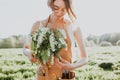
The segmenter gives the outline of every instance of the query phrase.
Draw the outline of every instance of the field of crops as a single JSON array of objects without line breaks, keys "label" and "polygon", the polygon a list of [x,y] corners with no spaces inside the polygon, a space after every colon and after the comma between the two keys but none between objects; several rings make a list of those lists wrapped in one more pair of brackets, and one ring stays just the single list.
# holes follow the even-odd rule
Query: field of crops
[{"label": "field of crops", "polygon": [[[89,60],[88,64],[80,68],[75,70],[76,75],[76,79],[74,80],[120,80],[120,47],[87,47],[86,49],[89,56],[88,55]],[[26,56],[25,57],[23,53],[22,55],[22,49],[0,49],[0,80],[34,80],[36,75],[36,70],[37,66],[34,64],[32,65]]]}]

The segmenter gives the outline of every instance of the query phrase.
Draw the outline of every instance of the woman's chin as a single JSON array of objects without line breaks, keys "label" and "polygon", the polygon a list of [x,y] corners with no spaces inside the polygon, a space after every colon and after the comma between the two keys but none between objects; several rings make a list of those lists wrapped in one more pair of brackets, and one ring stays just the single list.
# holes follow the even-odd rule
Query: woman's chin
[{"label": "woman's chin", "polygon": [[57,16],[57,19],[61,20],[62,18],[63,20],[63,16]]}]

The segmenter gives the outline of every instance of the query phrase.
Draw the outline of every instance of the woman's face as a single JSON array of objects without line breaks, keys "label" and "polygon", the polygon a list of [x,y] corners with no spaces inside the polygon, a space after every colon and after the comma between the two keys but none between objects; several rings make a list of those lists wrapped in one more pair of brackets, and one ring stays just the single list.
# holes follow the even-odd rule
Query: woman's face
[{"label": "woman's face", "polygon": [[66,9],[65,4],[63,0],[55,0],[53,7],[53,14],[58,18],[62,18],[66,13]]}]

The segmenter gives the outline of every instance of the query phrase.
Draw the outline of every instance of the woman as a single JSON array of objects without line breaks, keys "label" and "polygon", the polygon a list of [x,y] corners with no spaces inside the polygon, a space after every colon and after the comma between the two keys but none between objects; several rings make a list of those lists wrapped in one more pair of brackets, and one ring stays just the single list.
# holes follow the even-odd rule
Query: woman
[{"label": "woman", "polygon": [[[83,43],[81,32],[79,28],[74,28],[74,25],[72,25],[74,21],[76,18],[76,16],[74,12],[73,13],[72,5],[72,1],[68,0],[48,0],[48,5],[52,10],[52,14],[50,14],[50,15],[47,19],[40,21],[35,22],[32,28],[31,33],[32,34],[33,34],[38,31],[41,27],[47,27],[53,29],[59,28],[63,29],[66,33],[67,39],[66,38],[67,46],[67,50],[63,49],[60,52],[61,59],[58,59],[56,56],[54,60],[55,60],[54,65],[49,65],[51,64],[45,65],[41,65],[40,69],[38,71],[38,75],[37,78],[39,80],[57,80],[57,79],[62,77],[62,71],[64,70],[68,70],[70,71],[76,68],[78,68],[86,64],[87,62],[87,57]],[[71,49],[73,41],[74,43],[73,39],[72,35],[73,35],[78,47],[79,47],[80,52],[80,56],[82,58],[75,63],[72,63],[72,51]],[[34,56],[30,54],[29,55],[30,51],[28,48],[29,48],[29,44],[30,42],[26,44],[25,43],[24,51],[25,55],[27,55],[31,62],[35,62],[37,61],[35,57],[36,56]],[[72,20],[70,21],[64,18],[64,16],[67,12],[70,18]],[[40,74],[39,73],[42,71],[40,70],[44,70],[45,72],[46,73],[42,75]]]}]

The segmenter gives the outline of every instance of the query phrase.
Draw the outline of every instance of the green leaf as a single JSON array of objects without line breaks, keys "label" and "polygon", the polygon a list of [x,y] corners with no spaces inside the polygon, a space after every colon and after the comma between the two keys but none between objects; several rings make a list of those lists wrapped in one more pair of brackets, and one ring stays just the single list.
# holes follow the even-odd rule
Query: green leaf
[{"label": "green leaf", "polygon": [[35,50],[34,41],[32,40],[30,45],[30,49],[34,51]]},{"label": "green leaf", "polygon": [[42,50],[41,55],[42,61],[45,65],[46,63],[49,59],[49,54],[48,56],[47,50]]}]

